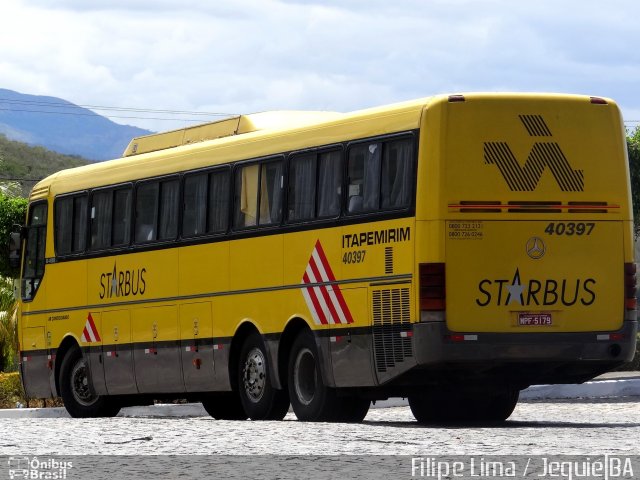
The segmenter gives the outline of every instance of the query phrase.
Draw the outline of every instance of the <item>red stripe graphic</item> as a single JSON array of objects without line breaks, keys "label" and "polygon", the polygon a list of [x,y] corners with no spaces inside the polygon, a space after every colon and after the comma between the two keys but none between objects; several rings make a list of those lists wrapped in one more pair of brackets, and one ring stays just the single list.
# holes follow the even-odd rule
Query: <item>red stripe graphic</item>
[{"label": "red stripe graphic", "polygon": [[353,318],[338,284],[326,285],[330,282],[337,282],[319,239],[315,245],[302,278],[302,285],[316,285],[306,287],[302,289],[303,296],[316,324],[334,324],[353,323]]},{"label": "red stripe graphic", "polygon": [[89,313],[83,331],[81,338],[81,341],[88,343],[96,342],[100,342],[101,338],[98,332],[98,330],[92,317],[91,313]]},{"label": "red stripe graphic", "polygon": [[[327,287],[332,290],[335,294],[341,310],[346,318],[346,323],[353,323],[353,319],[350,312],[345,300],[340,290],[339,286],[337,284]],[[329,281],[333,282],[337,281],[332,271],[329,263],[322,247],[319,240],[318,240],[316,244],[316,248],[318,255],[321,260],[323,264],[328,277]]]},{"label": "red stripe graphic", "polygon": [[[324,286],[320,288],[324,301],[327,305],[329,309],[333,321],[329,321],[328,323],[340,323],[340,318],[332,301],[329,294],[328,289]],[[321,276],[315,263],[313,255],[310,260],[309,264],[314,274],[315,278],[321,281]]]},{"label": "red stripe graphic", "polygon": [[[307,287],[306,290],[308,296],[305,299],[310,310],[315,313],[314,318],[317,319],[315,323],[325,324],[329,323],[321,307],[313,287]],[[311,281],[306,271],[303,277],[303,283],[308,284],[313,283],[317,283]],[[311,302],[311,305],[308,304]]]}]

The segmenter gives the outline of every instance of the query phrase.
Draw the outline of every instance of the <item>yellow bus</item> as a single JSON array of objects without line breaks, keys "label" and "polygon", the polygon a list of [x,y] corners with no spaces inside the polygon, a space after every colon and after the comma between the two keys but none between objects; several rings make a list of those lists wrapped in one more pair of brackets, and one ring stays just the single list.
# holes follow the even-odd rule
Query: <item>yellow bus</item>
[{"label": "yellow bus", "polygon": [[172,397],[199,401],[217,419],[282,419],[291,405],[299,420],[361,422],[372,401],[405,396],[418,422],[503,421],[513,412],[520,390],[534,384],[580,383],[633,358],[637,330],[630,188],[624,132],[618,107],[610,98],[554,94],[467,94],[443,95],[345,114],[325,112],[276,112],[239,116],[191,128],[133,139],[121,159],[63,171],[42,180],[31,192],[26,226],[22,230],[21,300],[19,305],[20,371],[28,397],[61,396],[72,417],[113,416],[122,407]]}]

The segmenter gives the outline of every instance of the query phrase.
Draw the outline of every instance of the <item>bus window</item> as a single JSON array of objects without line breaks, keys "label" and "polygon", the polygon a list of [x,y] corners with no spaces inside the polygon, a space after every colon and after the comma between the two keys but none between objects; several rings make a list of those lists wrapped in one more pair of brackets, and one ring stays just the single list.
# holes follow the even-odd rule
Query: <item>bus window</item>
[{"label": "bus window", "polygon": [[289,184],[289,208],[288,217],[289,221],[300,221],[313,219],[315,215],[316,177],[316,153],[311,153],[293,157],[290,163]]},{"label": "bus window", "polygon": [[282,161],[269,161],[242,167],[236,170],[235,185],[234,227],[239,228],[257,225],[267,225],[280,223],[282,213],[282,198],[283,184]]},{"label": "bus window", "polygon": [[206,232],[207,187],[207,174],[190,175],[185,177],[184,186],[184,206],[182,231],[183,237],[191,237],[201,235]]},{"label": "bus window", "polygon": [[113,223],[112,230],[113,234],[112,243],[113,246],[126,245],[129,243],[130,237],[130,225],[132,194],[130,187],[123,189],[119,189],[114,192],[114,198]]},{"label": "bus window", "polygon": [[157,228],[158,195],[159,189],[159,182],[147,182],[137,186],[136,195],[136,209],[135,232],[135,243],[141,243],[156,240]]},{"label": "bus window", "polygon": [[31,206],[29,216],[27,239],[25,249],[22,283],[22,296],[23,300],[30,300],[34,297],[44,273],[45,261],[45,252],[47,207],[47,203],[41,203]]},{"label": "bus window", "polygon": [[83,252],[86,244],[86,233],[87,195],[72,196],[56,199],[54,213],[55,237],[55,244],[56,254],[61,256],[76,253]]},{"label": "bus window", "polygon": [[92,196],[91,213],[91,240],[90,249],[97,250],[108,248],[111,242],[112,201],[113,199],[112,190],[94,192]]},{"label": "bus window", "polygon": [[382,163],[381,190],[381,205],[383,209],[397,209],[409,207],[411,202],[413,166],[413,154],[412,141],[408,139],[404,140],[385,142]]},{"label": "bus window", "polygon": [[239,228],[256,225],[257,215],[257,200],[259,165],[255,164],[242,167],[236,170],[235,189],[234,226]]},{"label": "bus window", "polygon": [[318,192],[317,207],[317,213],[318,217],[332,217],[337,216],[340,212],[342,189],[342,155],[340,151],[323,152],[319,156],[318,181],[317,192]]},{"label": "bus window", "polygon": [[73,210],[73,223],[72,246],[72,252],[81,252],[85,250],[86,246],[86,236],[87,214],[87,195],[74,197],[73,202],[74,205]]},{"label": "bus window", "polygon": [[159,225],[158,240],[165,240],[176,239],[178,228],[179,200],[179,183],[178,179],[171,179],[173,180],[161,181],[160,186]]},{"label": "bus window", "polygon": [[55,243],[56,251],[57,255],[65,255],[72,252],[72,241],[74,220],[73,215],[73,211],[74,201],[73,197],[68,197],[64,198],[56,199],[54,211]]},{"label": "bus window", "polygon": [[228,227],[229,207],[230,183],[229,170],[222,170],[210,174],[209,183],[208,227],[208,233],[219,233],[226,232]]},{"label": "bus window", "polygon": [[283,185],[282,162],[278,161],[276,162],[267,162],[262,164],[260,186],[260,218],[259,224],[262,225],[276,224],[280,223],[282,212],[282,197]]},{"label": "bus window", "polygon": [[372,212],[378,210],[379,206],[380,167],[381,159],[381,143],[367,143],[354,146],[349,150],[348,171],[348,198],[347,209],[348,213],[353,213]]}]

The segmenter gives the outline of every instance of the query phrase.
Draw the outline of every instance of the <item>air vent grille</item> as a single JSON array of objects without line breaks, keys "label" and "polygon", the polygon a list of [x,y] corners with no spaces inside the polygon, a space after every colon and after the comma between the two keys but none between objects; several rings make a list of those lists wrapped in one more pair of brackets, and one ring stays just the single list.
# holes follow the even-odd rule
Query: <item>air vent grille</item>
[{"label": "air vent grille", "polygon": [[373,299],[373,331],[376,366],[378,372],[384,372],[409,358],[413,356],[411,338],[410,309],[410,288],[398,288],[376,290],[372,292]]}]

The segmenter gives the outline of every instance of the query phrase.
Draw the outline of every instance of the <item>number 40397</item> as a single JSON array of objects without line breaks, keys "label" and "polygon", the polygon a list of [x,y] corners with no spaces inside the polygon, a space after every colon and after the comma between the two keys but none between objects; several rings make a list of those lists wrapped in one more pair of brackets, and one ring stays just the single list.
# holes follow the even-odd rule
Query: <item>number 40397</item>
[{"label": "number 40397", "polygon": [[570,236],[575,235],[579,236],[584,235],[590,235],[594,229],[595,223],[582,223],[570,222],[566,223],[562,222],[553,222],[548,224],[544,231],[549,235],[565,235]]},{"label": "number 40397", "polygon": [[353,264],[360,263],[364,262],[366,254],[366,250],[360,250],[356,251],[345,252],[343,255],[343,259],[342,260],[344,264]]}]

